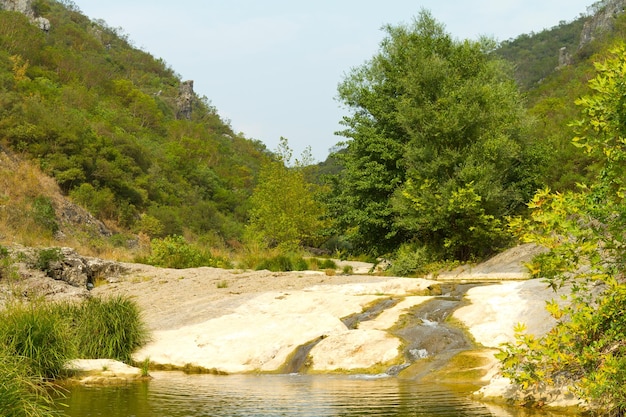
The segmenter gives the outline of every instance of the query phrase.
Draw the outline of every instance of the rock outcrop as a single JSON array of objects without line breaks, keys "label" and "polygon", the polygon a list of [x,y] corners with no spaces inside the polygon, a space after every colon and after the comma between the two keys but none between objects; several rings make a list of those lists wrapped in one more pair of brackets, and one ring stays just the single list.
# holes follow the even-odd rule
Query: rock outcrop
[{"label": "rock outcrop", "polygon": [[67,364],[67,369],[71,371],[73,375],[70,381],[75,381],[84,385],[94,385],[98,386],[107,385],[123,385],[128,383],[146,378],[141,369],[127,365],[121,362],[109,359],[76,359]]},{"label": "rock outcrop", "polygon": [[626,10],[626,0],[606,0],[597,4],[598,8],[588,21],[584,25],[579,44],[579,50],[591,42],[599,35],[611,29],[616,16],[622,13]]},{"label": "rock outcrop", "polygon": [[49,31],[51,27],[50,21],[44,17],[40,16],[36,16],[31,0],[0,0],[0,10],[16,11],[23,14],[29,18],[33,24],[34,24],[44,31]]},{"label": "rock outcrop", "polygon": [[[38,271],[57,281],[61,281],[73,287],[84,289],[91,288],[99,279],[113,281],[127,270],[122,263],[95,258],[82,256],[71,248],[57,248],[39,249],[27,248],[20,246],[14,246],[9,249],[15,259],[25,259],[22,277],[36,277]],[[44,263],[42,256],[44,252],[48,253],[49,260]],[[30,268],[30,273],[26,270]]]},{"label": "rock outcrop", "polygon": [[[387,330],[410,308],[430,299],[426,296],[408,296],[412,294],[426,292],[435,282],[421,279],[395,278],[372,283],[315,286],[296,291],[278,292],[266,292],[244,302],[231,313],[182,327],[153,332],[152,341],[134,355],[134,359],[139,362],[149,359],[152,364],[176,368],[198,368],[220,373],[275,372],[281,369],[298,347],[319,338],[324,338],[310,352],[311,362],[308,369],[315,372],[354,371],[377,369],[381,371],[401,360],[401,341]],[[407,297],[406,301],[387,310],[376,319],[354,329],[348,329],[341,319],[352,314],[361,312],[366,305],[390,296]]]},{"label": "rock outcrop", "polygon": [[193,80],[188,80],[183,82],[182,82],[179,88],[179,95],[176,102],[177,106],[177,118],[190,120],[191,118],[193,106],[193,101],[195,97],[195,93],[193,87]]}]

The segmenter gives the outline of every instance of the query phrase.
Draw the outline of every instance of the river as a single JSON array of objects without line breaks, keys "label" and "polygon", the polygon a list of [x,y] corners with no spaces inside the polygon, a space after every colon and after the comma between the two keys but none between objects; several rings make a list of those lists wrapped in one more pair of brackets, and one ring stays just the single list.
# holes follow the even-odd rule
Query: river
[{"label": "river", "polygon": [[391,377],[321,375],[234,375],[226,376],[204,375],[188,375],[178,372],[154,372],[152,380],[120,386],[100,387],[75,386],[70,389],[66,398],[58,402],[59,408],[69,417],[227,417],[272,417],[276,416],[301,417],[354,417],[358,416],[413,417],[429,416],[456,417],[492,417],[547,416],[551,414],[537,412],[532,414],[520,409],[495,407],[471,400],[466,393],[441,386],[426,385],[410,380]]}]

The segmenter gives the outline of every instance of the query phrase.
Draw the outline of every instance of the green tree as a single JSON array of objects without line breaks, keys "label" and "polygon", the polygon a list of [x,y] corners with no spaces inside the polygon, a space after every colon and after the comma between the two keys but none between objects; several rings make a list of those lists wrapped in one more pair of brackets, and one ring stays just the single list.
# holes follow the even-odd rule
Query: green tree
[{"label": "green tree", "polygon": [[318,191],[316,186],[305,179],[305,167],[311,160],[306,152],[303,156],[302,161],[296,161],[295,167],[288,167],[292,157],[292,151],[289,147],[287,139],[282,138],[277,153],[278,159],[269,161],[261,168],[257,185],[251,197],[250,221],[247,228],[247,232],[252,239],[260,241],[265,247],[278,247],[283,250],[293,250],[304,244],[313,244],[322,227],[323,206],[315,199]]},{"label": "green tree", "polygon": [[531,174],[537,158],[525,142],[526,117],[520,96],[503,63],[490,57],[488,53],[495,45],[490,41],[455,41],[427,11],[422,11],[410,26],[386,26],[387,36],[381,44],[381,51],[368,63],[352,71],[339,88],[339,98],[352,112],[344,118],[345,151],[336,155],[345,167],[334,184],[333,215],[358,250],[378,254],[394,251],[402,242],[413,241],[425,246],[439,258],[467,259],[486,254],[503,244],[506,237],[500,223],[503,217],[518,210],[533,194],[538,184]]},{"label": "green tree", "polygon": [[582,111],[582,117],[572,124],[579,135],[574,138],[575,144],[596,160],[602,161],[603,169],[596,182],[588,186],[582,186],[578,192],[554,193],[545,190],[537,194],[531,203],[532,215],[528,220],[517,219],[513,224],[527,241],[536,242],[549,250],[532,261],[531,271],[536,277],[545,277],[552,288],[560,288],[568,283],[572,291],[566,301],[548,303],[548,310],[558,322],[557,326],[545,337],[537,338],[520,331],[517,342],[509,345],[501,354],[505,374],[537,396],[546,385],[571,385],[577,394],[604,413],[621,416],[626,410],[626,324],[623,314],[626,304],[625,270],[626,266],[626,185],[624,181],[626,154],[625,142],[626,130],[626,47],[622,45],[612,50],[613,56],[604,62],[596,64],[597,76],[588,83],[594,94],[576,100]]}]

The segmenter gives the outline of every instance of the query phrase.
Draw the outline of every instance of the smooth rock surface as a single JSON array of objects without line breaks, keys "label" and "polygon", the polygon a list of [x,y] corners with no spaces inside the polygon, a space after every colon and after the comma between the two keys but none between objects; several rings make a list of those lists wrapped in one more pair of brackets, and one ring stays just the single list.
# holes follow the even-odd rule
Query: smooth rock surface
[{"label": "smooth rock surface", "polygon": [[[395,278],[377,282],[335,285],[320,285],[290,292],[267,292],[246,301],[231,313],[191,325],[169,330],[154,331],[152,342],[135,354],[135,359],[139,361],[149,358],[152,363],[177,367],[193,366],[226,373],[237,373],[259,371],[276,371],[282,366],[297,347],[321,336],[326,337],[312,350],[313,370],[365,369],[391,361],[399,355],[400,340],[390,335],[383,329],[363,328],[349,331],[340,318],[362,311],[364,307],[376,300],[396,296],[402,297],[424,292],[434,282],[427,280],[403,278]],[[396,323],[388,317],[398,317],[403,310],[427,298],[416,297],[382,318],[382,327],[387,328]]]},{"label": "smooth rock surface", "polygon": [[71,379],[85,385],[102,385],[125,384],[142,378],[142,371],[138,368],[130,366],[121,362],[109,359],[78,359],[70,362],[66,367],[75,372],[75,376]]}]

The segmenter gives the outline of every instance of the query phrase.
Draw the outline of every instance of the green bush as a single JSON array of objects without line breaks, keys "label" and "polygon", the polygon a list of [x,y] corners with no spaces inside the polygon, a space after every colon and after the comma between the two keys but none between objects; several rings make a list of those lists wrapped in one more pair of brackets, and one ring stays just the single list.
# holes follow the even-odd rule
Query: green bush
[{"label": "green bush", "polygon": [[59,230],[59,226],[56,218],[56,214],[50,198],[44,196],[40,196],[35,198],[32,204],[31,215],[36,225],[49,232],[53,234]]},{"label": "green bush", "polygon": [[55,262],[61,261],[64,257],[62,253],[60,248],[45,248],[47,249],[42,249],[37,252],[36,258],[33,262],[32,266],[37,269],[42,271],[46,273],[50,273],[51,264]]},{"label": "green bush", "polygon": [[411,244],[405,244],[400,247],[396,253],[389,270],[389,274],[396,276],[409,276],[425,272],[429,263],[432,262],[426,248],[424,247]]},{"label": "green bush", "polygon": [[162,239],[153,239],[151,242],[151,253],[146,262],[154,266],[180,269],[204,266],[216,266],[217,262],[213,259],[211,255],[203,252],[196,247],[190,244],[181,236],[174,235],[166,237]]},{"label": "green bush", "polygon": [[336,262],[331,259],[323,259],[319,264],[319,268],[322,269],[337,269],[337,265]]},{"label": "green bush", "polygon": [[132,352],[143,345],[147,340],[147,330],[140,316],[140,312],[136,304],[130,300],[119,296],[106,300],[95,298],[89,299],[83,303],[72,308],[74,336],[78,347],[78,356],[84,358],[107,358],[119,360],[127,363],[131,361]]},{"label": "green bush", "polygon": [[275,272],[302,271],[308,269],[308,264],[305,259],[297,255],[279,255],[265,259],[258,263],[255,270],[269,270]]}]

